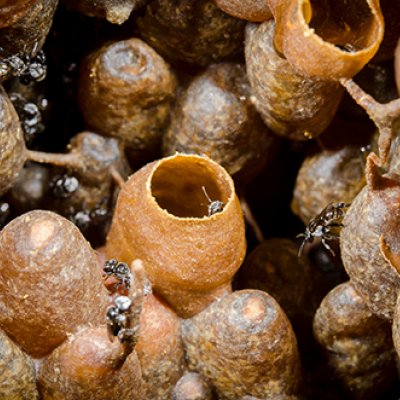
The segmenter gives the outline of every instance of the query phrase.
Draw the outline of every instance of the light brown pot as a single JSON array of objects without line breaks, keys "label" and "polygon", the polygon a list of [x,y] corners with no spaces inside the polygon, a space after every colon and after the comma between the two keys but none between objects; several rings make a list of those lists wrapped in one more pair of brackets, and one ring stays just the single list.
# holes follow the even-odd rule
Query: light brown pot
[{"label": "light brown pot", "polygon": [[[244,259],[246,247],[244,222],[239,201],[235,193],[232,179],[222,167],[207,157],[191,155],[178,154],[149,164],[131,176],[121,191],[117,203],[112,225],[107,239],[106,250],[107,257],[119,259],[128,263],[137,258],[142,259],[148,276],[155,292],[162,296],[180,316],[186,318],[195,315],[220,296],[230,292],[230,281]],[[212,201],[219,200],[225,204],[222,211],[210,216],[208,214],[209,201],[204,192],[203,187]]]}]

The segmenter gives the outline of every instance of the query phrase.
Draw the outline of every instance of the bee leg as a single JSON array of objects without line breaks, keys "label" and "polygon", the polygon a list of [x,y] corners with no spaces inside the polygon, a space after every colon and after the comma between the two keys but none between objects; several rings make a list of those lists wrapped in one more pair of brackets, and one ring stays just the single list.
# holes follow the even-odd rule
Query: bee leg
[{"label": "bee leg", "polygon": [[307,241],[308,240],[304,239],[301,244],[298,251],[298,257],[301,257],[304,247],[307,242]]},{"label": "bee leg", "polygon": [[[322,243],[325,248],[334,256],[336,256],[334,251],[333,250],[329,245],[327,242],[327,240],[330,240],[334,238],[330,235],[326,235],[326,236],[322,238]],[[327,236],[329,237],[326,237]]]}]

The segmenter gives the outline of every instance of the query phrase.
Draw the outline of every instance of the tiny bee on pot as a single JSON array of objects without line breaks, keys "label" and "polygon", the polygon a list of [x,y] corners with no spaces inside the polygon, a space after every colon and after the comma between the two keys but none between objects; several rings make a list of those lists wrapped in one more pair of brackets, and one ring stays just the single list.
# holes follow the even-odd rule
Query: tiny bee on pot
[{"label": "tiny bee on pot", "polygon": [[36,101],[34,102],[29,101],[26,99],[20,93],[10,92],[9,96],[19,117],[24,133],[25,142],[30,144],[37,134],[41,133],[45,130],[45,126],[42,122],[42,111],[45,111],[48,106],[48,100],[43,97],[38,97]]},{"label": "tiny bee on pot", "polygon": [[130,288],[131,282],[131,273],[129,268],[127,264],[114,259],[106,260],[103,270],[104,274],[105,285],[108,290],[112,293],[117,292],[121,294],[127,294]]},{"label": "tiny bee on pot", "polygon": [[118,337],[121,342],[124,342],[125,333],[128,333],[129,329],[127,328],[128,324],[128,318],[127,314],[132,304],[130,299],[126,296],[117,296],[114,298],[113,305],[107,308],[106,317],[108,334],[111,341],[113,340],[113,337]]},{"label": "tiny bee on pot", "polygon": [[47,69],[45,53],[41,50],[37,52],[38,43],[37,42],[31,52],[24,52],[21,54],[16,54],[1,60],[0,61],[0,77],[8,78],[9,76],[18,77],[21,82],[26,85],[32,82],[39,82],[46,78]]},{"label": "tiny bee on pot", "polygon": [[202,189],[205,195],[205,196],[209,203],[208,206],[208,215],[209,217],[217,213],[218,213],[222,212],[225,204],[222,201],[218,200],[211,200],[204,186],[202,186]]},{"label": "tiny bee on pot", "polygon": [[76,177],[65,174],[63,175],[59,175],[55,176],[50,183],[50,187],[52,188],[53,195],[58,198],[67,198],[71,196],[75,192],[76,192],[79,186],[79,182]]},{"label": "tiny bee on pot", "polygon": [[312,219],[306,227],[305,232],[297,235],[297,238],[302,237],[304,238],[301,244],[298,252],[298,256],[301,256],[304,246],[308,243],[312,243],[315,238],[320,238],[324,247],[335,257],[335,253],[327,242],[338,238],[337,229],[343,227],[342,220],[345,214],[345,210],[351,205],[343,202],[338,203],[330,203],[316,216]]}]

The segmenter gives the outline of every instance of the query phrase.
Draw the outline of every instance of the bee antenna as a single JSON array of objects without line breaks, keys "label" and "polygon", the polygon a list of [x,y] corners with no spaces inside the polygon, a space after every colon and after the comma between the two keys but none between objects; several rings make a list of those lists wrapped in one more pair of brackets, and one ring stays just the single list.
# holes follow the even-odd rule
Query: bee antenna
[{"label": "bee antenna", "polygon": [[34,44],[34,46],[33,46],[31,54],[35,54],[37,50],[39,43],[37,40]]},{"label": "bee antenna", "polygon": [[211,202],[212,204],[212,201],[207,192],[205,186],[202,186],[202,189],[206,197],[210,204]]}]

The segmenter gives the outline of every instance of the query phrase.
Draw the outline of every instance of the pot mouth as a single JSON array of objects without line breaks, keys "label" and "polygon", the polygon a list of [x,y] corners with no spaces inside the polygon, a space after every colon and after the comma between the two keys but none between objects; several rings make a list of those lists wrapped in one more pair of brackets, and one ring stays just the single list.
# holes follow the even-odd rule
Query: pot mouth
[{"label": "pot mouth", "polygon": [[109,74],[118,79],[122,79],[125,81],[136,82],[144,78],[142,77],[149,74],[149,70],[152,66],[152,63],[142,45],[141,41],[137,39],[131,39],[115,43],[108,47],[102,56],[104,66]]},{"label": "pot mouth", "polygon": [[352,54],[366,49],[376,44],[379,28],[376,19],[375,11],[371,6],[369,0],[353,0],[351,3],[346,0],[340,0],[333,2],[329,2],[318,0],[307,0],[302,3],[302,10],[305,22],[324,41],[333,45],[339,50]]},{"label": "pot mouth", "polygon": [[234,185],[231,178],[224,168],[207,157],[194,155],[176,154],[176,155],[162,159],[157,164],[150,178],[150,190],[153,197],[159,207],[169,214],[177,218],[196,219],[213,218],[224,212],[234,197]]}]

